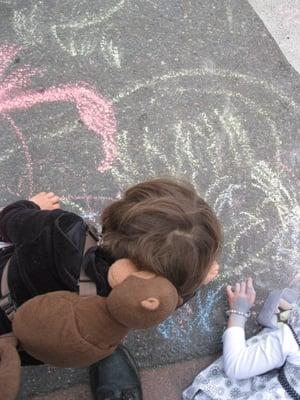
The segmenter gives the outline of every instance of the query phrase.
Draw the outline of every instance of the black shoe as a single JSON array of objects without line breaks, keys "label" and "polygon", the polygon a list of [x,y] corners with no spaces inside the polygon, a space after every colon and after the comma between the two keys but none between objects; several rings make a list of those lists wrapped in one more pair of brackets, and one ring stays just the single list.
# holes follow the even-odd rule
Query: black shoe
[{"label": "black shoe", "polygon": [[142,400],[143,398],[141,384],[137,367],[135,361],[125,346],[119,345],[112,355],[94,364],[89,367],[90,382],[91,390],[95,400]]}]

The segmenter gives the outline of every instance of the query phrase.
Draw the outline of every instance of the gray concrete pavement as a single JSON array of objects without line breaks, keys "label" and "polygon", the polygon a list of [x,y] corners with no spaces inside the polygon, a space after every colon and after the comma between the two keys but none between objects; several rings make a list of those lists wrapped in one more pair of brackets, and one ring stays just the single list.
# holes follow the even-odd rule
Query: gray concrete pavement
[{"label": "gray concrete pavement", "polygon": [[294,67],[296,71],[300,72],[300,4],[299,0],[248,0],[251,5],[262,20],[287,59],[290,64]]},{"label": "gray concrete pavement", "polygon": [[[143,389],[143,400],[180,400],[182,391],[184,389],[191,383],[196,374],[210,364],[218,356],[214,355],[195,360],[177,363],[158,368],[141,371],[141,378]],[[75,385],[68,389],[64,390],[59,390],[43,395],[32,396],[32,400],[92,400],[92,396],[87,383],[85,384]]]},{"label": "gray concrete pavement", "polygon": [[[224,313],[226,306],[224,291],[225,284],[250,274],[255,278],[258,295],[257,310],[268,289],[287,285],[299,288],[300,279],[299,236],[299,156],[300,84],[298,51],[298,2],[251,1],[252,9],[248,3],[237,0],[187,1],[159,0],[141,2],[134,0],[32,1],[2,0],[0,4],[0,118],[0,206],[41,190],[53,190],[63,196],[63,206],[93,220],[107,203],[118,196],[123,187],[152,176],[169,173],[189,178],[216,210],[224,226],[225,240],[220,277],[167,321],[155,329],[130,335],[126,341],[142,368],[157,368],[204,357],[221,349],[221,335],[226,323]],[[24,369],[21,399],[30,399],[34,394],[54,392],[80,384],[77,391],[87,397],[85,370],[60,370],[45,367]],[[249,326],[248,334],[256,332],[258,328],[253,320]],[[68,398],[63,391],[60,398]],[[150,372],[145,379],[151,381]]]}]

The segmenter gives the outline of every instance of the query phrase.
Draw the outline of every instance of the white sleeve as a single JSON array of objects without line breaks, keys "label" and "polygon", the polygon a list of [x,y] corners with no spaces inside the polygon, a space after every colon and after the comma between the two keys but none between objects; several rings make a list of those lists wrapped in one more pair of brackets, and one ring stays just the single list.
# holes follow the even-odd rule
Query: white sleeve
[{"label": "white sleeve", "polygon": [[284,325],[273,331],[262,334],[257,337],[257,342],[247,345],[245,338],[245,332],[243,328],[239,327],[231,327],[226,330],[223,336],[223,349],[224,369],[227,376],[233,379],[244,379],[259,375],[283,365],[288,355],[298,350],[298,346],[288,326]]}]

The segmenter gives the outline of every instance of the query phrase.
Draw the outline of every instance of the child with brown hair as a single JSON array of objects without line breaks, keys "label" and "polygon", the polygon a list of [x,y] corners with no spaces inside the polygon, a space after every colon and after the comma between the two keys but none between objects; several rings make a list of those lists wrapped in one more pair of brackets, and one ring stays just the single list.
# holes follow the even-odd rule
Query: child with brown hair
[{"label": "child with brown hair", "polygon": [[[185,182],[165,178],[153,180],[138,184],[125,191],[121,199],[114,202],[104,210],[101,217],[102,229],[102,237],[98,244],[84,252],[87,226],[80,216],[60,209],[59,197],[53,193],[41,193],[28,200],[18,201],[4,208],[0,214],[0,239],[13,245],[3,248],[0,254],[0,272],[1,286],[0,311],[0,335],[11,331],[10,315],[12,311],[34,296],[58,290],[78,291],[78,283],[80,279],[80,271],[83,265],[88,279],[96,284],[98,296],[107,296],[111,289],[108,277],[111,264],[118,259],[125,258],[129,259],[138,267],[166,278],[175,286],[184,303],[194,294],[198,287],[211,281],[218,273],[219,267],[216,261],[222,241],[222,231],[218,220],[213,211],[204,200],[199,197],[192,185]],[[126,349],[119,347],[113,355],[91,367],[90,373],[92,389],[95,399],[117,399],[126,396],[135,400],[143,398],[134,362]],[[23,365],[38,364],[39,360],[34,359],[24,352],[20,352]],[[9,296],[3,296],[3,287],[9,288]],[[95,235],[92,229],[88,230]]]}]

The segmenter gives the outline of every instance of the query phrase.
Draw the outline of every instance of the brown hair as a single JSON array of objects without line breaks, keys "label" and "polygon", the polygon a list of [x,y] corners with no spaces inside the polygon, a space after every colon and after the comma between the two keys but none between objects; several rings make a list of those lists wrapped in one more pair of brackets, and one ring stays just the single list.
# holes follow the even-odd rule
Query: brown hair
[{"label": "brown hair", "polygon": [[177,289],[180,295],[184,296],[192,294],[205,278],[212,263],[218,254],[222,240],[222,230],[219,222],[215,214],[208,204],[197,194],[193,186],[186,182],[168,178],[160,178],[140,183],[126,190],[120,200],[114,202],[103,211],[101,218],[103,229],[103,248],[109,251],[114,258],[130,258],[139,268],[152,271],[169,279]]}]

